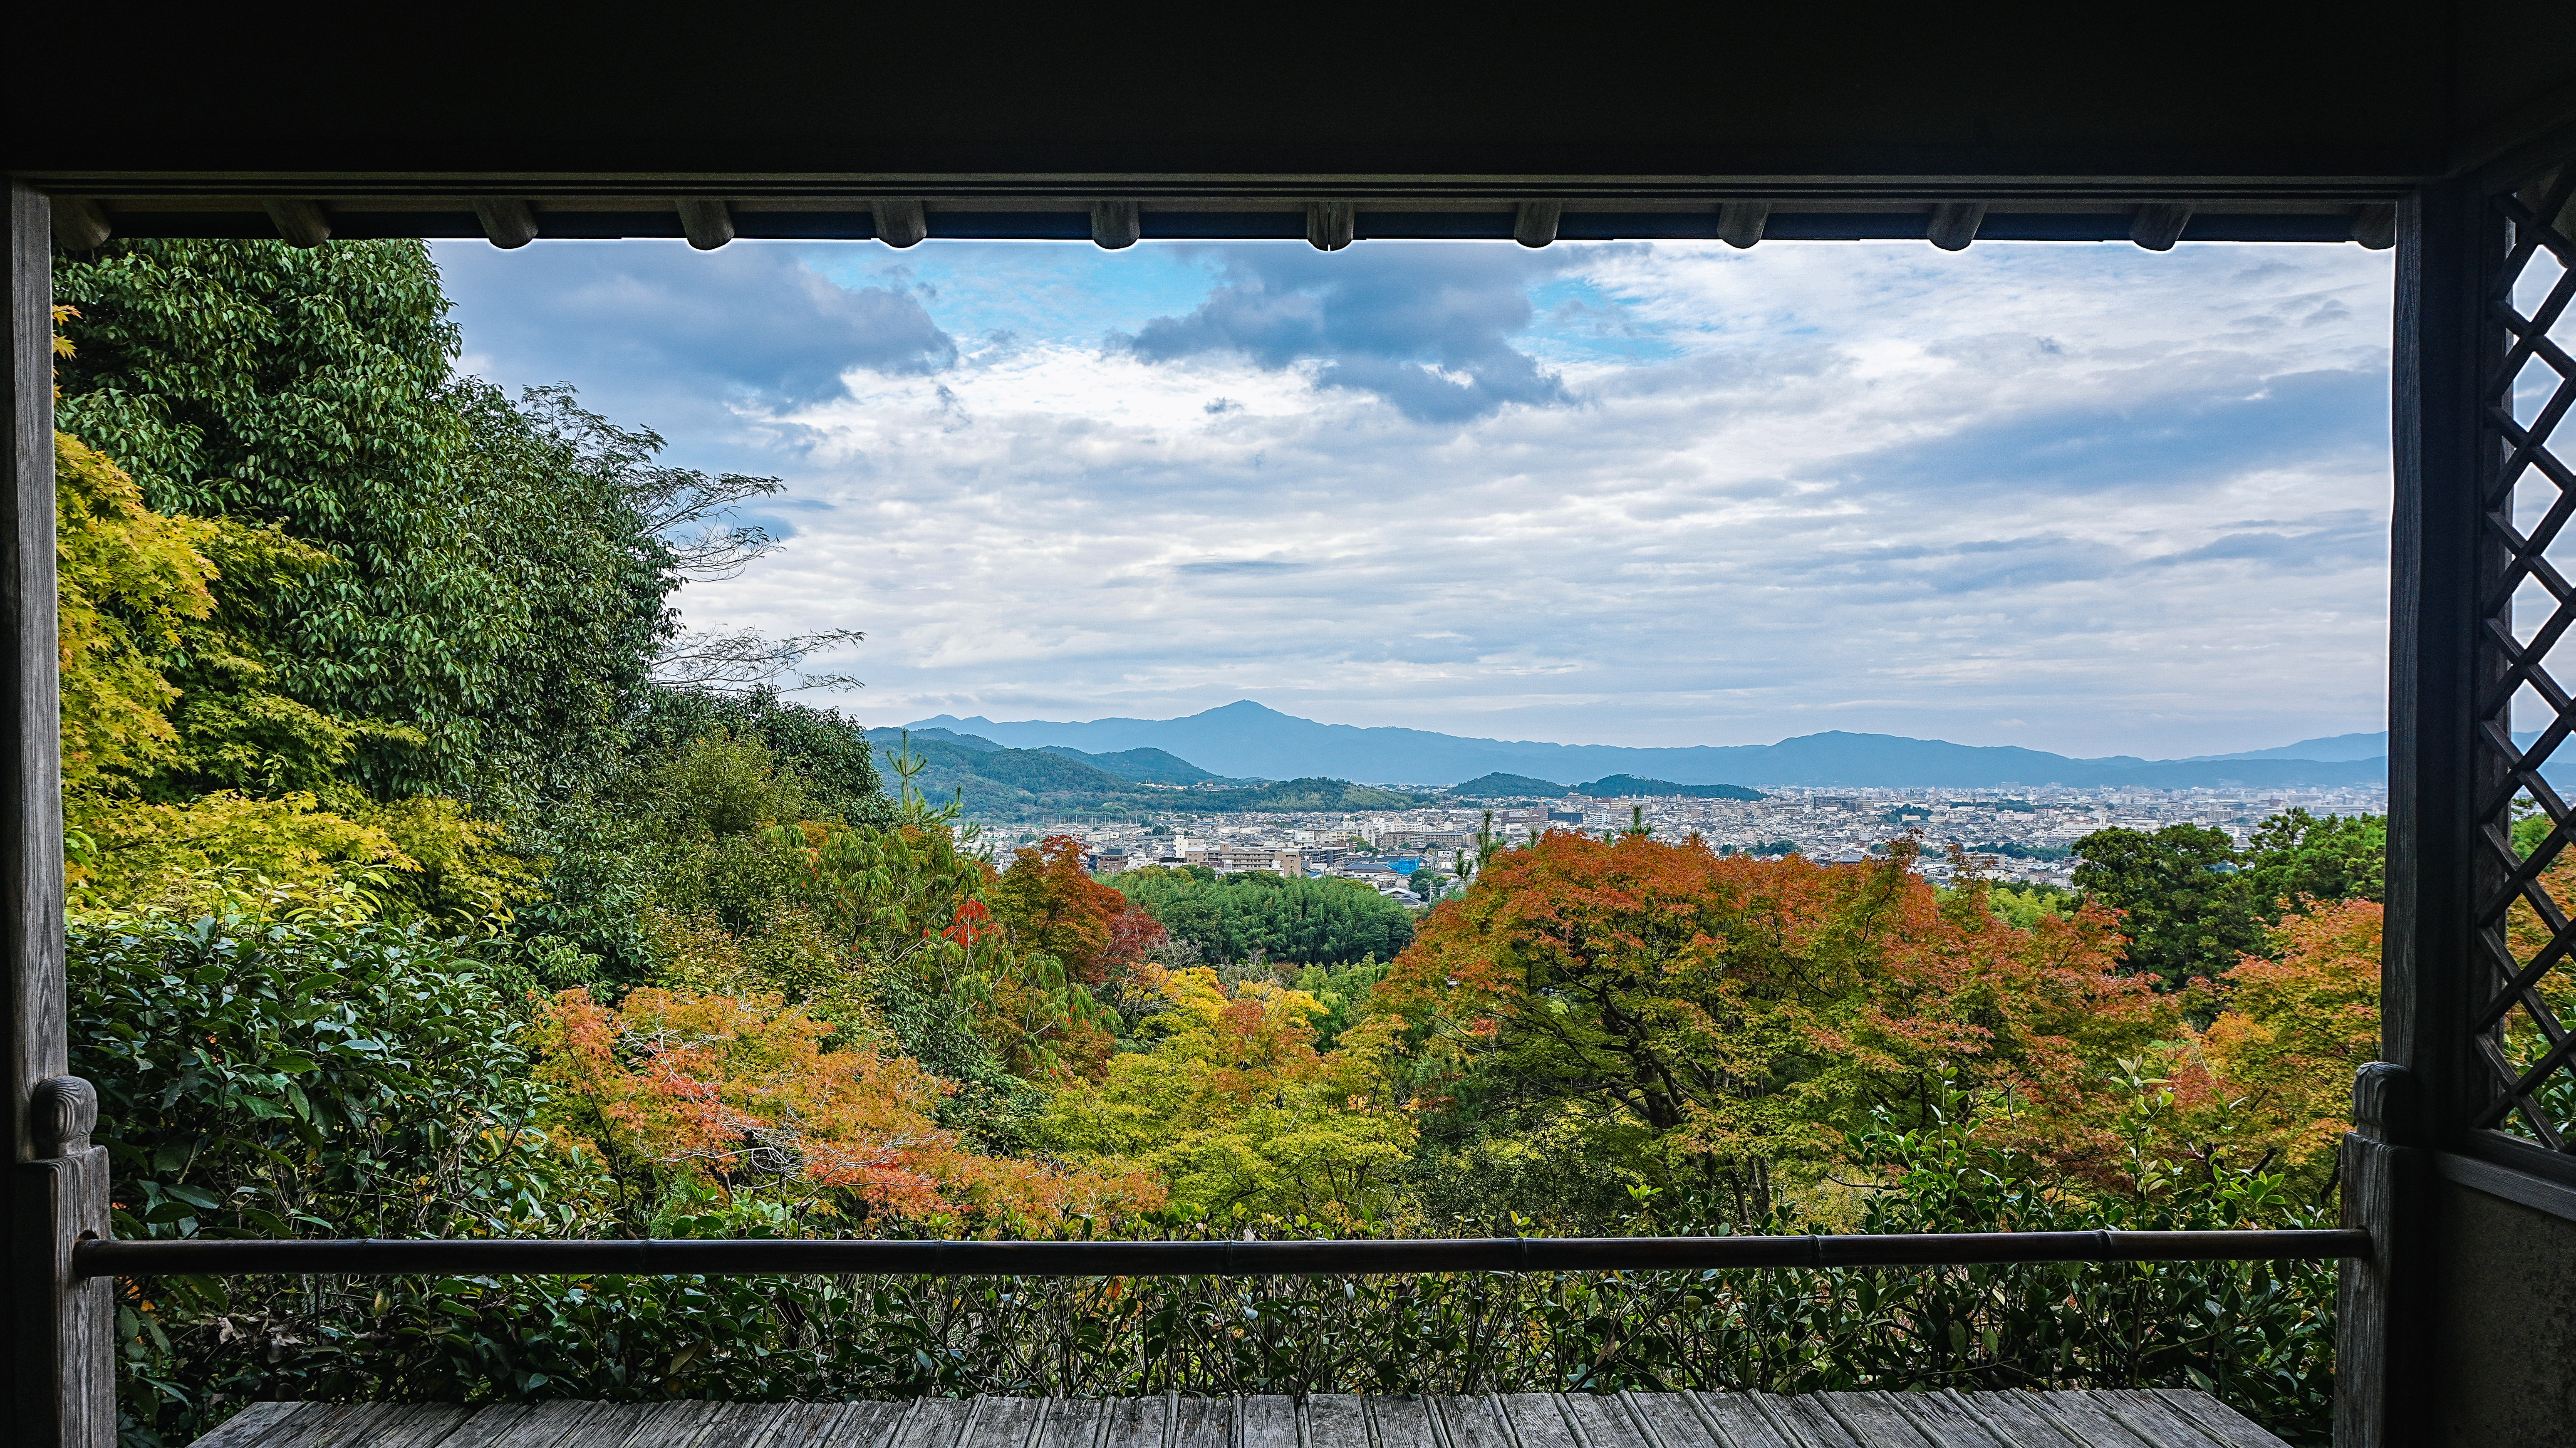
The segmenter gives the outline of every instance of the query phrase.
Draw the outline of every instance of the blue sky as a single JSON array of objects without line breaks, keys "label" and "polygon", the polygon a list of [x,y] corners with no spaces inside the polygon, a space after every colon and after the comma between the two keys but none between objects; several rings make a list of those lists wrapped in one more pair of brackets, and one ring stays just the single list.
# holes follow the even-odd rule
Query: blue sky
[{"label": "blue sky", "polygon": [[1245,697],[1324,721],[1599,744],[1739,744],[1835,728],[2169,758],[2383,726],[2390,256],[2346,246],[2008,244],[1948,255],[1921,243],[1585,244],[1362,243],[1330,255],[1296,243],[925,243],[914,248],[743,242],[703,255],[674,242],[539,242],[517,252],[438,244],[471,369],[509,387],[568,380],[592,407],[666,435],[676,461],[785,479],[768,521],[787,544],[740,579],[683,593],[693,624],[868,632],[825,666],[869,683],[832,701],[874,724],[949,712],[1005,718],[1171,716]]}]

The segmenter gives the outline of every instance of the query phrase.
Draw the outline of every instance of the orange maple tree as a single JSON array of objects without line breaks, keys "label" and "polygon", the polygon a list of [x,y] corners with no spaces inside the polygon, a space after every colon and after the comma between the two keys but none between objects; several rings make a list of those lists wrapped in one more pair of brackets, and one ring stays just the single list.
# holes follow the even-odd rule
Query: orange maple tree
[{"label": "orange maple tree", "polygon": [[[1442,904],[1372,998],[1372,1013],[1400,1015],[1427,1089],[1472,1089],[1482,1103],[1571,1117],[1601,1157],[1649,1178],[1718,1187],[1757,1211],[1773,1163],[1823,1161],[1872,1108],[1921,1114],[1951,1081],[2047,1104],[2071,1121],[2109,1062],[2173,1030],[2173,1006],[2119,969],[2114,921],[2096,910],[2018,930],[1986,910],[1973,887],[1947,900],[1908,868],[1912,852],[1901,844],[1886,861],[1848,866],[1718,856],[1697,841],[1668,845],[1634,833],[1607,840],[1559,831],[1491,859],[1464,897]],[[2081,1154],[2084,1141],[2059,1140],[2058,1149]]]},{"label": "orange maple tree", "polygon": [[627,1178],[630,1196],[651,1188],[635,1178],[677,1174],[724,1191],[780,1193],[802,1212],[916,1222],[955,1222],[1006,1232],[1044,1231],[1070,1216],[1117,1217],[1159,1206],[1162,1189],[1141,1173],[1078,1170],[976,1153],[934,1116],[953,1086],[908,1058],[863,1048],[825,1049],[834,1028],[773,996],[688,995],[646,987],[610,1008],[573,989],[546,1004],[534,1026],[538,1079],[553,1088],[557,1126],[587,1143]]}]

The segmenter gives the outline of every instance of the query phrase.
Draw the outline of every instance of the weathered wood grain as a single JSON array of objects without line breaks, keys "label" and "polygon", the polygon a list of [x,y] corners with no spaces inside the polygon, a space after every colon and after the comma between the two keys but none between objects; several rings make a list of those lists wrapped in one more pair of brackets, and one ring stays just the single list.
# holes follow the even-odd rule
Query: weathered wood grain
[{"label": "weathered wood grain", "polygon": [[1099,1448],[1166,1448],[1176,1405],[1170,1394],[1161,1397],[1112,1399],[1105,1402]]},{"label": "weathered wood grain", "polygon": [[2122,1400],[2151,1404],[2164,1413],[2168,1421],[2180,1423],[2202,1436],[2191,1441],[2199,1448],[2205,1443],[2235,1448],[2275,1448],[2280,1440],[2206,1393],[2185,1390],[2161,1389],[2108,1394]]},{"label": "weathered wood grain", "polygon": [[[1781,1436],[1745,1395],[1729,1393],[1700,1393],[1687,1391],[1676,1394],[1639,1395],[1651,1406],[1666,1398],[1676,1400],[1692,1414],[1719,1448],[1793,1448],[1792,1441]],[[1662,1420],[1671,1420],[1674,1415],[1658,1405],[1651,1408]]]},{"label": "weathered wood grain", "polygon": [[324,1405],[275,1402],[254,1402],[196,1441],[194,1448],[245,1448],[288,1418],[308,1408],[317,1408]]},{"label": "weathered wood grain", "polygon": [[1893,1395],[1867,1392],[1848,1392],[1818,1395],[1816,1402],[1851,1440],[1870,1448],[1943,1448],[1917,1416],[1908,1413],[1902,1405],[1892,1401]]},{"label": "weathered wood grain", "polygon": [[1426,1403],[1448,1448],[1518,1448],[1499,1403],[1489,1395],[1427,1398]]},{"label": "weathered wood grain", "polygon": [[1368,1398],[1367,1402],[1376,1448],[1448,1448],[1442,1443],[1427,1400],[1412,1396],[1381,1396]]},{"label": "weathered wood grain", "polygon": [[1240,1442],[1238,1418],[1239,1401],[1232,1398],[1183,1397],[1175,1399],[1170,1429],[1163,1448],[1233,1448]]},{"label": "weathered wood grain", "polygon": [[[830,1405],[831,1410],[818,1421],[812,1434],[799,1448],[888,1448],[910,1405],[906,1402],[873,1401]],[[781,1443],[772,1448],[788,1448]]]},{"label": "weathered wood grain", "polygon": [[1339,1394],[1083,1399],[997,1397],[886,1402],[772,1404],[688,1402],[633,1404],[562,1401],[534,1405],[258,1404],[238,1415],[192,1448],[2283,1448],[2279,1440],[2204,1393],[2176,1391],[1943,1392],[1870,1391],[1796,1396],[1720,1393],[1509,1394],[1435,1398]]},{"label": "weathered wood grain", "polygon": [[1303,1427],[1294,1397],[1281,1395],[1257,1395],[1240,1398],[1234,1448],[1304,1448]]},{"label": "weathered wood grain", "polygon": [[1756,1408],[1768,1418],[1782,1437],[1798,1448],[1869,1448],[1862,1441],[1850,1434],[1815,1396],[1747,1395]]},{"label": "weathered wood grain", "polygon": [[648,1413],[629,1433],[626,1448],[692,1448],[704,1431],[724,1413],[729,1405],[715,1401],[689,1400],[647,1405]]},{"label": "weathered wood grain", "polygon": [[2037,1395],[2042,1412],[2091,1448],[2140,1448],[2134,1434],[2080,1394],[2046,1393]]},{"label": "weathered wood grain", "polygon": [[328,1411],[303,1413],[281,1425],[278,1431],[262,1440],[261,1448],[341,1448],[366,1441],[367,1430],[396,1413],[401,1405],[389,1403],[364,1403],[332,1406]]},{"label": "weathered wood grain", "polygon": [[[476,1410],[453,1404],[411,1404],[373,1425],[362,1441],[366,1448],[434,1448],[454,1433]],[[628,1405],[630,1416],[639,1420],[650,1410],[644,1405]],[[622,1442],[612,1442],[604,1438],[592,1438],[602,1448],[623,1448]]]},{"label": "weathered wood grain", "polygon": [[1582,1448],[1651,1448],[1622,1399],[1616,1395],[1568,1394],[1558,1398],[1560,1409]]},{"label": "weathered wood grain", "polygon": [[1115,1400],[1079,1398],[1051,1400],[1050,1407],[1033,1448],[1097,1448],[1111,1422]]},{"label": "weathered wood grain", "polygon": [[976,1399],[922,1399],[916,1401],[894,1435],[891,1448],[954,1448],[961,1442],[974,1414]]},{"label": "weathered wood grain", "polygon": [[1361,1396],[1353,1394],[1314,1394],[1307,1397],[1302,1404],[1305,1448],[1370,1448],[1368,1415]]}]

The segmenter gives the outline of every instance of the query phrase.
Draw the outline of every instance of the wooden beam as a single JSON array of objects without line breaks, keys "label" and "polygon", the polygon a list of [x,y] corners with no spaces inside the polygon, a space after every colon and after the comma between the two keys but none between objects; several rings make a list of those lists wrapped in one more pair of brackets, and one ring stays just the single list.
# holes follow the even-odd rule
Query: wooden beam
[{"label": "wooden beam", "polygon": [[2132,241],[2141,248],[2158,252],[2168,251],[2176,244],[2194,212],[2189,203],[2150,203],[2137,208],[2133,216],[2129,234]]},{"label": "wooden beam", "polygon": [[877,240],[897,249],[912,247],[928,236],[924,203],[918,198],[882,198],[871,203]]},{"label": "wooden beam", "polygon": [[38,1082],[64,1074],[67,1048],[57,662],[51,288],[52,215],[47,197],[13,180],[6,209],[8,296],[5,310],[7,478],[0,482],[0,643],[10,667],[0,701],[0,957],[0,1058],[5,1058],[5,1131],[10,1177],[0,1275],[7,1282],[6,1351],[0,1355],[12,1411],[0,1416],[0,1440],[25,1448],[59,1448],[28,1415],[29,1406],[55,1403],[58,1388],[54,1210],[37,1162],[49,1156],[52,1144],[38,1136],[33,1109]]},{"label": "wooden beam", "polygon": [[104,211],[92,200],[76,197],[55,197],[51,199],[53,233],[57,243],[66,251],[87,251],[100,246],[114,234]]},{"label": "wooden beam", "polygon": [[1306,235],[1311,245],[1322,251],[1337,251],[1351,245],[1355,235],[1356,204],[1350,201],[1311,201],[1306,204]]},{"label": "wooden beam", "polygon": [[285,243],[300,248],[317,247],[331,237],[331,230],[327,214],[319,203],[308,199],[268,197],[262,199],[262,204]]},{"label": "wooden beam", "polygon": [[715,250],[734,239],[735,229],[727,202],[717,198],[691,197],[678,199],[675,204],[686,239],[692,247],[701,250]]},{"label": "wooden beam", "polygon": [[2393,204],[2363,205],[2355,210],[2351,230],[2352,239],[2367,249],[2380,250],[2391,249],[2396,243],[2398,224],[2398,207]]},{"label": "wooden beam", "polygon": [[523,199],[503,197],[476,197],[472,205],[487,238],[497,249],[514,249],[524,246],[538,236],[539,232],[530,204]]},{"label": "wooden beam", "polygon": [[1950,251],[1964,250],[1972,243],[1985,215],[1987,204],[1983,202],[1942,202],[1934,207],[1927,231],[1927,237],[1935,247]]},{"label": "wooden beam", "polygon": [[1517,205],[1513,238],[1525,247],[1538,248],[1547,246],[1557,237],[1564,205],[1558,201],[1524,201]]},{"label": "wooden beam", "polygon": [[1133,200],[1095,200],[1090,205],[1091,231],[1095,244],[1104,249],[1116,250],[1130,247],[1141,238],[1141,212],[1139,203]]},{"label": "wooden beam", "polygon": [[1761,240],[1771,211],[1771,203],[1767,201],[1731,201],[1720,204],[1718,230],[1720,238],[1730,246],[1740,249],[1750,248]]}]

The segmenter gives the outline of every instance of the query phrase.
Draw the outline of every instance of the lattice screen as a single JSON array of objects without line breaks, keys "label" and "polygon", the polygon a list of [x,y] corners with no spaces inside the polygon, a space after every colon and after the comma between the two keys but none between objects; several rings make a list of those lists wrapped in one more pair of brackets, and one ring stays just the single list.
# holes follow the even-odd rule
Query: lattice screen
[{"label": "lattice screen", "polygon": [[[2576,323],[2566,320],[2576,290],[2576,161],[2535,183],[2494,199],[2507,221],[2509,248],[2487,299],[2493,369],[2482,381],[2486,519],[2494,576],[2486,596],[2479,720],[2482,880],[2475,967],[2482,1002],[2471,1022],[2492,1095],[2475,1125],[2505,1131],[2560,1151],[2576,1150],[2576,1039],[2566,1024],[2576,1011],[2576,810],[2539,771],[2554,756],[2576,765],[2576,700],[2545,665],[2576,628],[2576,587],[2551,559],[2562,539],[2576,556],[2576,471],[2549,444],[2576,400]],[[2576,644],[2567,644],[2557,668],[2576,678]]]}]

